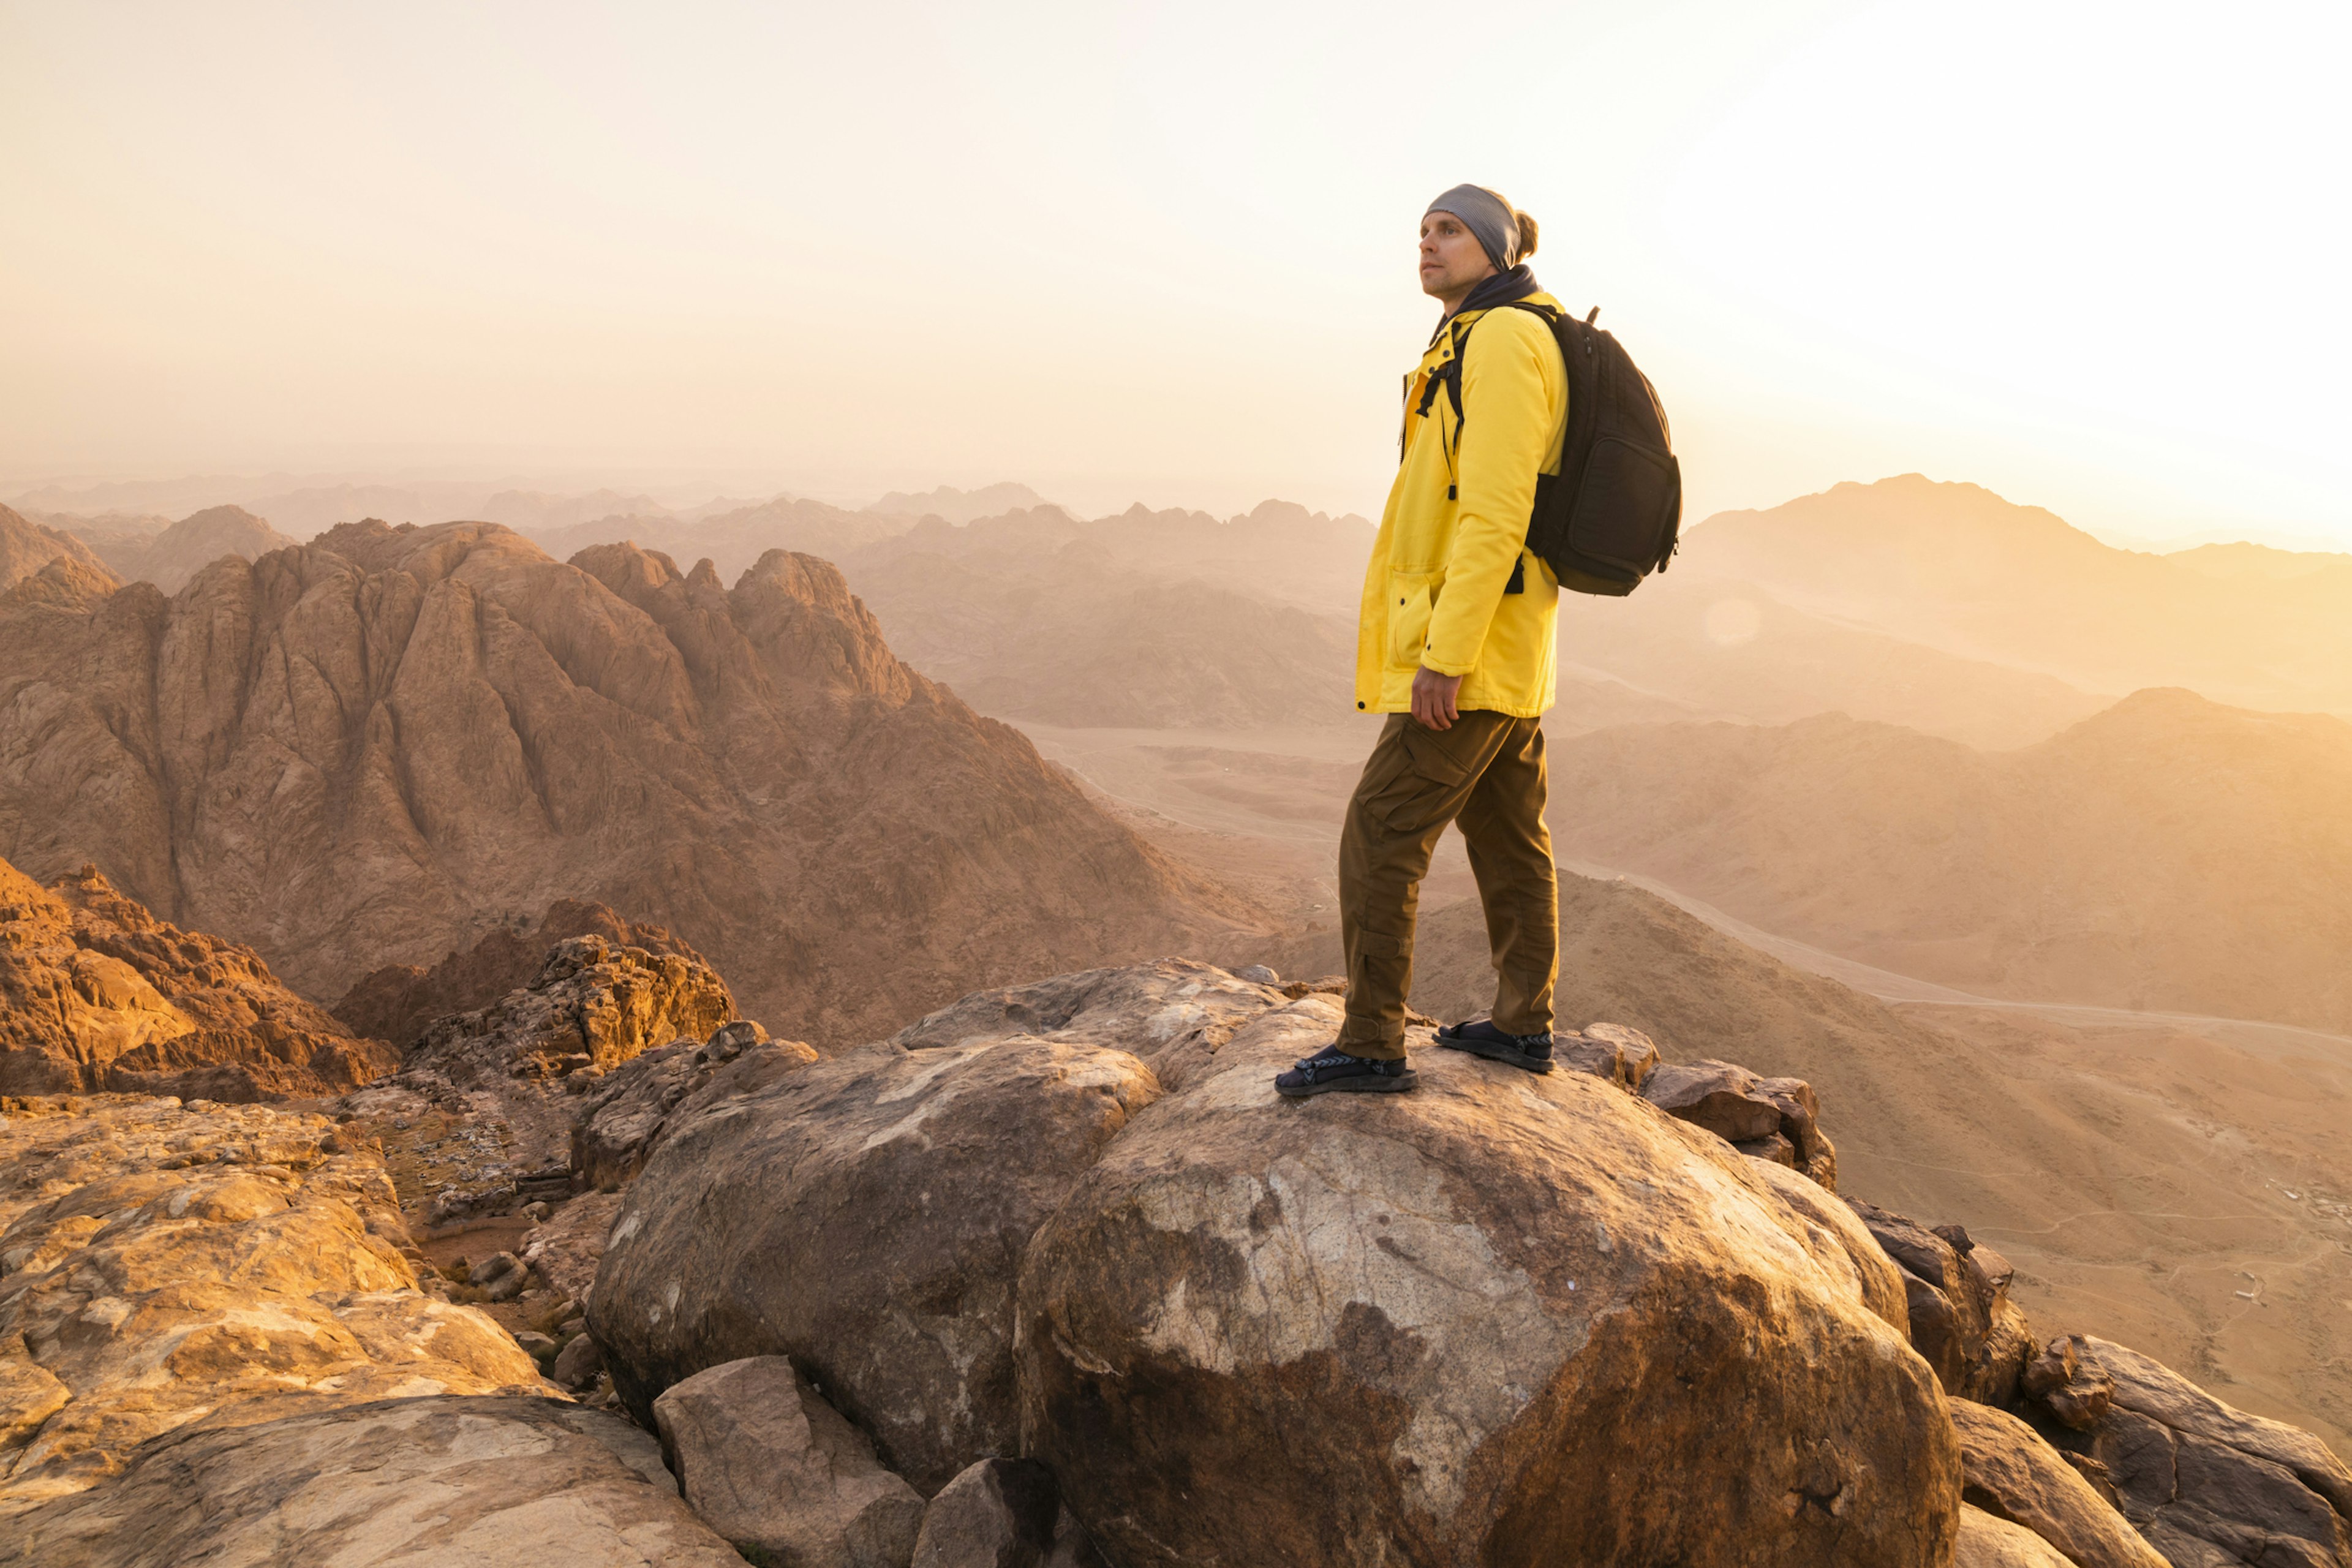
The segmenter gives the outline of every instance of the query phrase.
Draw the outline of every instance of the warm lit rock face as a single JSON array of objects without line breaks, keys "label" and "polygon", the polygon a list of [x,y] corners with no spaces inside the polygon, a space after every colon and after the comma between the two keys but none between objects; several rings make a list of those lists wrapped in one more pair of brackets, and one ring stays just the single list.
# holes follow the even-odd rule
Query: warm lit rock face
[{"label": "warm lit rock face", "polygon": [[977,1460],[1022,1452],[1051,1467],[1070,1509],[1113,1563],[1516,1563],[1778,1561],[1909,1567],[1948,1563],[1958,1531],[1959,1451],[1933,1370],[1906,1345],[1900,1276],[1852,1211],[1815,1183],[1664,1113],[1606,1076],[1567,1070],[1541,1079],[1444,1050],[1417,1051],[1423,1089],[1394,1099],[1280,1101],[1270,1078],[1337,1029],[1338,1004],[1174,963],[1076,975],[966,999],[881,1046],[803,1068],[669,1131],[625,1199],[591,1300],[590,1323],[633,1406],[694,1373],[754,1355],[786,1355],[927,1494]]},{"label": "warm lit rock face", "polygon": [[652,954],[675,954],[701,963],[701,954],[664,928],[630,921],[604,905],[562,898],[547,908],[535,929],[499,926],[465,950],[451,952],[435,965],[388,965],[366,974],[333,1006],[333,1013],[356,1033],[386,1040],[404,1051],[432,1024],[447,1016],[483,1009],[537,979],[549,949],[564,939],[593,935],[618,948],[635,947]]},{"label": "warm lit rock face", "polygon": [[46,889],[0,860],[0,1092],[22,1094],[113,1089],[235,1100],[337,1093],[361,1085],[397,1066],[397,1054],[383,1041],[356,1038],[340,1021],[283,987],[252,949],[159,921],[88,866]]},{"label": "warm lit rock face", "polygon": [[16,1100],[0,1116],[0,1513],[78,1491],[122,1468],[143,1441],[206,1415],[238,1425],[302,1409],[404,1395],[537,1387],[532,1361],[488,1317],[422,1294],[405,1248],[408,1239],[381,1162],[323,1118],[262,1108],[110,1097],[88,1100]]},{"label": "warm lit rock face", "polygon": [[670,929],[721,966],[748,1011],[781,1033],[834,1047],[872,1038],[973,986],[1064,967],[1072,954],[1118,959],[1189,944],[1255,916],[1189,879],[1104,815],[1025,742],[899,663],[833,566],[773,551],[733,585],[625,544],[600,545],[557,563],[520,535],[488,523],[398,529],[364,522],[249,562],[216,560],[174,596],[52,566],[0,599],[0,853],[43,877],[90,861],[168,918],[249,942],[305,994],[333,996],[386,963],[427,965],[565,897],[597,900]]}]

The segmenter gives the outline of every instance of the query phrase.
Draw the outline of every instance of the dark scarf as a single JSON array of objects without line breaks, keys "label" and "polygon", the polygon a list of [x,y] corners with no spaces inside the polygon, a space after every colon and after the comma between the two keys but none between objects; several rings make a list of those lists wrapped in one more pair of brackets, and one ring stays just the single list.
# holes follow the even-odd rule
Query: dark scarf
[{"label": "dark scarf", "polygon": [[1527,298],[1539,291],[1539,286],[1528,265],[1521,262],[1509,269],[1484,279],[1472,290],[1460,308],[1462,311],[1481,310],[1508,304]]}]

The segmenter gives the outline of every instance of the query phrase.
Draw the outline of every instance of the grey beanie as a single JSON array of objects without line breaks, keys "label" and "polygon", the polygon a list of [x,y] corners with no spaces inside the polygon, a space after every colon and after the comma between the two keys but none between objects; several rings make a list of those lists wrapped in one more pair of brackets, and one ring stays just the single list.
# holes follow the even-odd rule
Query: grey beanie
[{"label": "grey beanie", "polygon": [[1488,188],[1465,184],[1449,189],[1435,199],[1423,215],[1444,211],[1461,220],[1477,238],[1498,271],[1507,271],[1519,261],[1520,233],[1517,212],[1505,198]]}]

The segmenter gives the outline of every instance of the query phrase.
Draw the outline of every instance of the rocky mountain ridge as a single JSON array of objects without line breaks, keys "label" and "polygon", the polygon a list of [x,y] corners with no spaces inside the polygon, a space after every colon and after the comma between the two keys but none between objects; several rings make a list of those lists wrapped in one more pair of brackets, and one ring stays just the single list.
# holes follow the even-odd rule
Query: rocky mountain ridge
[{"label": "rocky mountain ridge", "polygon": [[18,1095],[107,1089],[242,1101],[341,1092],[362,1085],[398,1066],[398,1052],[383,1040],[358,1034],[281,985],[252,950],[157,921],[87,864],[46,889],[0,859],[0,1091]]},{"label": "rocky mountain ridge", "polygon": [[899,663],[832,566],[773,552],[733,587],[626,545],[599,546],[561,564],[508,529],[478,524],[399,528],[351,525],[257,562],[217,561],[176,597],[49,567],[0,601],[0,853],[44,874],[95,858],[118,884],[172,919],[247,940],[299,990],[332,997],[384,963],[427,963],[562,897],[596,899],[676,931],[737,976],[748,1006],[822,1042],[866,1037],[981,981],[1035,967],[1048,952],[1128,955],[1249,923],[1255,916],[1114,826],[1023,740]]}]

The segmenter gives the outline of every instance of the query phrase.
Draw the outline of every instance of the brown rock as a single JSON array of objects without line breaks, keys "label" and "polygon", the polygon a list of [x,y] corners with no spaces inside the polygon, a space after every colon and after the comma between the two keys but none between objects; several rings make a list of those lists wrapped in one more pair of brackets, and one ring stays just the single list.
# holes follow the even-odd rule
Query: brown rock
[{"label": "brown rock", "polygon": [[2022,1369],[2019,1385],[2024,1396],[2037,1403],[2058,1424],[2077,1431],[2096,1428],[2110,1408],[2114,1389],[2113,1379],[2095,1363],[2085,1364],[2078,1354],[2074,1337],[2056,1337]]},{"label": "brown rock", "polygon": [[1024,740],[898,662],[833,565],[773,551],[732,585],[626,544],[598,545],[562,564],[509,529],[479,522],[397,528],[353,523],[253,562],[215,561],[174,597],[88,574],[36,577],[0,599],[0,691],[46,694],[0,702],[0,754],[43,758],[0,779],[0,854],[41,878],[92,859],[165,919],[253,942],[291,986],[331,997],[384,964],[427,964],[561,896],[597,900],[675,931],[727,973],[749,1012],[828,1047],[870,1041],[956,994],[1078,954],[1101,962],[1200,945],[1260,927],[1264,917],[1144,846]]},{"label": "brown rock", "polygon": [[2078,1568],[2063,1554],[2032,1531],[1965,1504],[1960,1511],[1957,1549],[1952,1561],[1953,1568]]},{"label": "brown rock", "polygon": [[793,1568],[907,1568],[924,1517],[924,1501],[908,1484],[876,1462],[872,1444],[816,1394],[782,1356],[746,1358],[712,1367],[669,1387],[652,1405],[661,1441],[686,1500],[702,1521],[754,1561],[791,1564]]},{"label": "brown rock", "polygon": [[1052,1473],[1036,1461],[993,1458],[977,1462],[956,1476],[929,1504],[913,1552],[913,1568],[1039,1568],[1055,1547],[1062,1511]]},{"label": "brown rock", "polygon": [[[1759,1144],[1759,1156],[1792,1165],[1833,1192],[1836,1185],[1835,1150],[1819,1126],[1818,1102],[1810,1085],[1793,1078],[1763,1079],[1733,1063],[1706,1059],[1691,1063],[1660,1065],[1641,1082],[1639,1093],[1670,1114],[1716,1133],[1736,1145]],[[1774,1159],[1779,1149],[1769,1142],[1777,1136],[1788,1144],[1789,1159]]]},{"label": "brown rock", "polygon": [[2352,1471],[2311,1433],[2234,1409],[2149,1357],[2104,1340],[2074,1334],[2066,1340],[2076,1367],[2073,1378],[2052,1384],[2045,1363],[2065,1363],[2063,1353],[2045,1354],[2032,1383],[2048,1384],[2054,1394],[2089,1384],[2109,1389],[2107,1408],[2079,1431],[2051,1417],[2050,1394],[2029,1399],[2025,1408],[2053,1445],[2104,1465],[2127,1519],[2168,1562],[2204,1568],[2264,1568],[2285,1563],[2299,1568],[2345,1568],[2352,1563]]},{"label": "brown rock", "polygon": [[0,1113],[0,1385],[16,1392],[15,1427],[24,1445],[0,1485],[0,1514],[77,1490],[120,1468],[140,1443],[237,1402],[299,1390],[313,1405],[347,1405],[395,1394],[467,1394],[540,1386],[533,1363],[486,1315],[420,1294],[390,1184],[373,1154],[327,1152],[331,1121],[247,1105],[183,1109],[175,1100],[103,1099],[66,1113]]},{"label": "brown rock", "polygon": [[1020,1283],[1024,1450],[1049,1464],[1093,1541],[1118,1562],[1942,1563],[1952,1551],[1959,1484],[1958,1447],[1932,1373],[1868,1300],[1855,1259],[1874,1250],[1863,1227],[1824,1194],[1810,1214],[1781,1195],[1802,1178],[1740,1158],[1721,1142],[1580,1072],[1535,1078],[1442,1050],[1420,1054],[1421,1091],[1387,1100],[1279,1100],[1271,1075],[1337,1028],[1339,1008],[1315,995],[1258,1018],[1118,1135],[1030,1244]]},{"label": "brown rock", "polygon": [[383,1041],[354,1038],[340,1022],[283,987],[252,950],[157,921],[87,865],[47,889],[0,860],[0,1092],[20,1094],[110,1089],[231,1101],[340,1093],[396,1068],[398,1057]]},{"label": "brown rock", "polygon": [[1564,1066],[1610,1079],[1630,1091],[1638,1093],[1661,1059],[1658,1048],[1646,1034],[1624,1026],[1597,1022],[1580,1032],[1555,1034],[1554,1058]]},{"label": "brown rock", "polygon": [[556,1355],[550,1375],[551,1380],[561,1385],[576,1391],[588,1388],[604,1370],[601,1350],[591,1334],[583,1332],[571,1339]]},{"label": "brown rock", "polygon": [[555,1294],[582,1304],[587,1300],[620,1200],[616,1193],[586,1192],[552,1211],[549,1218],[528,1234],[520,1257]]},{"label": "brown rock", "polygon": [[2166,1568],[2165,1561],[2137,1533],[2127,1521],[2026,1423],[2004,1412],[1966,1400],[1954,1400],[1949,1407],[1961,1447],[1964,1479],[1963,1501],[2027,1529],[2057,1548],[2075,1568]]},{"label": "brown rock", "polygon": [[[1908,1302],[1909,1331],[1913,1345],[1934,1366],[1947,1392],[1984,1404],[2007,1404],[2017,1387],[2021,1369],[2032,1348],[2032,1336],[2021,1312],[2006,1295],[2014,1270],[1989,1248],[1980,1248],[1958,1226],[1934,1230],[1857,1199],[1847,1200],[1901,1271]],[[1994,1268],[1990,1274],[1975,1255],[1980,1250]]]},{"label": "brown rock", "polygon": [[196,1422],[136,1449],[122,1470],[9,1521],[0,1535],[0,1563],[11,1568],[156,1568],[167,1564],[431,1564],[433,1568],[741,1568],[742,1559],[688,1510],[664,1469],[654,1440],[618,1417],[540,1398],[424,1396],[252,1420],[284,1401],[266,1400],[242,1410],[237,1423]]},{"label": "brown rock", "polygon": [[820,1384],[828,1400],[875,1436],[886,1462],[929,1493],[980,1458],[1019,1451],[1012,1359],[1014,1281],[1024,1247],[1104,1143],[1160,1091],[1150,1071],[1131,1056],[1097,1047],[1020,1037],[910,1051],[885,1043],[803,1068],[671,1133],[626,1195],[587,1307],[621,1396],[645,1415],[663,1388],[706,1367],[746,1356],[788,1355]]},{"label": "brown rock", "polygon": [[571,1169],[588,1184],[610,1192],[632,1180],[659,1143],[674,1113],[688,1118],[714,1099],[748,1092],[818,1058],[814,1049],[799,1042],[772,1042],[759,1024],[740,1022],[722,1026],[706,1041],[682,1040],[648,1051],[612,1072],[587,1092],[575,1116],[571,1134]]}]

